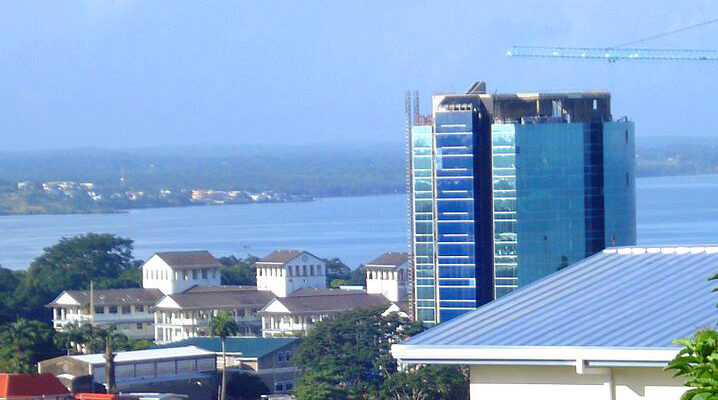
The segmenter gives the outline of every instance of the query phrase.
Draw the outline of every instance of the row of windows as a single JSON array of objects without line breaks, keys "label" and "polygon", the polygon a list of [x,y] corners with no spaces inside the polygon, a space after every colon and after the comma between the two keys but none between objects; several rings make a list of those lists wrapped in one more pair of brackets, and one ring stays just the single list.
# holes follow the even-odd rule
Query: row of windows
[{"label": "row of windows", "polygon": [[[122,314],[131,314],[132,310],[131,311],[131,306],[120,306],[122,307],[114,306],[103,307],[98,305],[95,309],[95,314],[104,314],[106,309],[108,314],[118,314],[118,310]],[[135,312],[144,312],[145,308],[141,305],[134,305]]]},{"label": "row of windows", "polygon": [[[292,266],[290,265],[286,267],[287,276],[291,277],[294,276],[311,276],[322,275],[322,265],[300,265]],[[258,276],[270,276],[279,277],[284,276],[285,269],[281,267],[258,267],[257,272]]]},{"label": "row of windows", "polygon": [[164,269],[151,269],[147,268],[144,272],[144,278],[148,280],[166,280],[170,279],[177,280],[189,280],[190,278],[194,280],[200,279],[207,279],[211,276],[212,279],[216,279],[218,270],[217,268],[205,269],[207,268],[176,271],[172,275],[172,271]]}]

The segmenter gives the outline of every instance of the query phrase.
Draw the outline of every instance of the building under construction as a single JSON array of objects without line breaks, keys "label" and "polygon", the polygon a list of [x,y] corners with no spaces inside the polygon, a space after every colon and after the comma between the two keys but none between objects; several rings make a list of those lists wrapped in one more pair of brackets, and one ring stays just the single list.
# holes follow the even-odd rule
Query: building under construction
[{"label": "building under construction", "polygon": [[464,94],[439,94],[432,96],[432,116],[421,116],[417,93],[412,111],[407,94],[408,183],[410,194],[410,235],[414,266],[414,293],[415,315],[419,321],[432,324],[448,320],[610,246],[635,244],[634,124],[626,119],[613,120],[609,93],[593,91],[576,92],[487,94],[485,82],[476,82]]}]

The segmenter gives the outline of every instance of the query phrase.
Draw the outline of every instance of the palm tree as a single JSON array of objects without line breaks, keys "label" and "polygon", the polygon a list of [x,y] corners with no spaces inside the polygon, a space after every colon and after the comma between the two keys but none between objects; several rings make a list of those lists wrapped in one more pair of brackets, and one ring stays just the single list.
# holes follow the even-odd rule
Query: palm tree
[{"label": "palm tree", "polygon": [[85,342],[85,331],[83,326],[76,322],[66,324],[62,327],[62,331],[55,334],[55,342],[58,346],[66,349],[67,355],[73,353],[77,354],[82,352],[82,346]]},{"label": "palm tree", "polygon": [[221,391],[220,400],[225,400],[226,388],[226,357],[225,344],[227,336],[235,336],[238,332],[239,329],[235,320],[232,314],[226,311],[223,311],[214,316],[209,323],[210,336],[218,336],[221,338],[222,354],[223,365]]},{"label": "palm tree", "polygon": [[8,343],[15,354],[15,362],[13,367],[15,372],[28,373],[32,372],[31,357],[30,353],[35,344],[41,339],[38,331],[29,320],[22,318],[18,318],[15,322],[7,324],[2,332],[3,342]]},{"label": "palm tree", "polygon": [[113,352],[113,342],[118,341],[127,341],[127,337],[123,334],[115,331],[116,327],[113,325],[103,328],[97,327],[90,324],[86,324],[82,326],[82,336],[85,347],[85,352],[91,352],[93,353],[103,351],[105,360],[105,382],[108,393],[114,393],[116,389],[115,380],[115,365],[114,361],[115,355]]}]

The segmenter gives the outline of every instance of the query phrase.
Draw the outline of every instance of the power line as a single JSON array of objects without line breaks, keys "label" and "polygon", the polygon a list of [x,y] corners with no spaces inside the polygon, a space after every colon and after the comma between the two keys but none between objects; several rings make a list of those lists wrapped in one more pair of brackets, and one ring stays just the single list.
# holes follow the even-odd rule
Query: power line
[{"label": "power line", "polygon": [[676,29],[671,31],[658,34],[635,40],[628,42],[615,45],[610,48],[614,48],[621,47],[631,45],[667,36],[680,32],[696,28],[718,22],[718,18],[706,21],[692,25]]}]

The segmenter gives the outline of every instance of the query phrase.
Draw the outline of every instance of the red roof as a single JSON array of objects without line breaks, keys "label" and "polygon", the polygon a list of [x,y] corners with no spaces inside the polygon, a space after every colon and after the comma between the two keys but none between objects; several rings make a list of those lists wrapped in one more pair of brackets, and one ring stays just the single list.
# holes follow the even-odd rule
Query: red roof
[{"label": "red roof", "polygon": [[111,394],[89,393],[77,393],[74,395],[74,399],[79,400],[116,400],[122,398],[115,394]]},{"label": "red roof", "polygon": [[0,398],[33,397],[33,396],[70,394],[69,390],[52,374],[0,374]]}]

